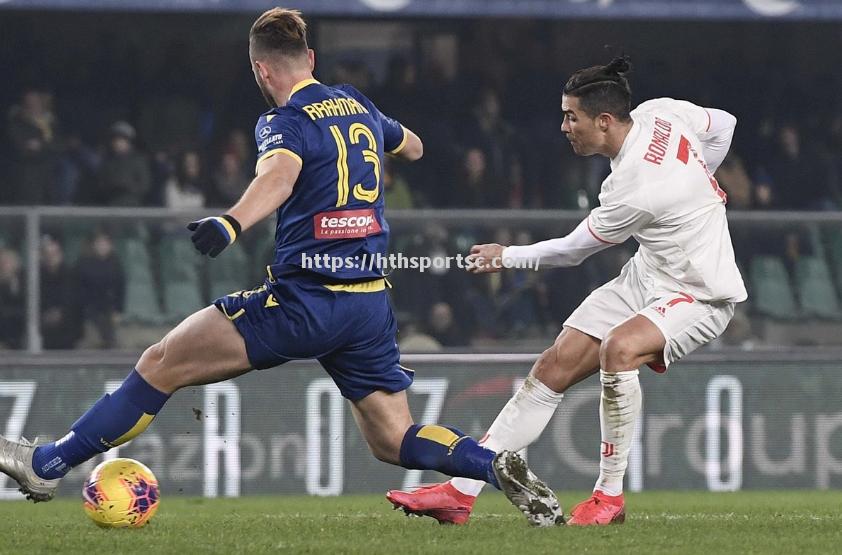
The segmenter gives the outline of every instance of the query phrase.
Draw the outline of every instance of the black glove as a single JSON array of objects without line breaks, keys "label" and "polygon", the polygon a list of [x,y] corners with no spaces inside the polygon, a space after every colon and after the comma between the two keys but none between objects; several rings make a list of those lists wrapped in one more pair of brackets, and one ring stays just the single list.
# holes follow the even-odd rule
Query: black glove
[{"label": "black glove", "polygon": [[210,217],[191,222],[187,225],[187,229],[193,232],[191,239],[196,249],[202,254],[215,258],[228,246],[236,240],[241,231],[241,226],[237,220],[230,215],[226,214],[221,216]]}]

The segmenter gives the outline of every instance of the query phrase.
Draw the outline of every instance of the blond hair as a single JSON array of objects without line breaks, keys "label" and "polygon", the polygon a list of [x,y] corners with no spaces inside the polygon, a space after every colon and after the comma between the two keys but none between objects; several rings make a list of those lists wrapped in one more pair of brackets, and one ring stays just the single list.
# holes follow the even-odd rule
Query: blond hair
[{"label": "blond hair", "polygon": [[250,29],[249,37],[250,51],[254,57],[263,57],[278,54],[288,57],[298,57],[306,53],[308,49],[306,34],[307,26],[299,10],[276,7],[268,10],[259,16]]}]

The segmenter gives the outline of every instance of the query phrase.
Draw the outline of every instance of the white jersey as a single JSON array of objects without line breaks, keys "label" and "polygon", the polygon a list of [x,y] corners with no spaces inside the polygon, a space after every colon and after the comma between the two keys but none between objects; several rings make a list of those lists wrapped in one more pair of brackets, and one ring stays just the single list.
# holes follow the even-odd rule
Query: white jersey
[{"label": "white jersey", "polygon": [[748,295],[736,264],[725,212],[726,196],[709,171],[702,156],[702,144],[710,125],[710,116],[705,109],[685,101],[662,98],[644,102],[631,112],[633,125],[618,155],[610,161],[612,172],[603,182],[599,196],[600,206],[592,210],[588,218],[588,225],[595,238],[607,243],[622,243],[631,236],[641,245],[631,261],[649,287],[655,291],[687,293],[702,301],[744,301]]}]

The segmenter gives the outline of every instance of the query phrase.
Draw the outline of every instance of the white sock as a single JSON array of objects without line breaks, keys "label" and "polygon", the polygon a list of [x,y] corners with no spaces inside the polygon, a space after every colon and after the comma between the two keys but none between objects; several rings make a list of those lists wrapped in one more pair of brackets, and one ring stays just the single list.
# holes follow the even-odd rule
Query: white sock
[{"label": "white sock", "polygon": [[[557,393],[532,376],[528,376],[523,385],[509,401],[498,415],[488,431],[482,443],[484,447],[496,452],[503,450],[519,451],[535,441],[544,430],[563,397],[563,393]],[[450,482],[459,491],[470,496],[478,496],[486,482],[464,478],[453,478]]]},{"label": "white sock", "polygon": [[600,474],[594,489],[612,496],[620,495],[623,491],[623,478],[627,467],[629,451],[633,440],[636,421],[641,411],[642,395],[637,370],[614,373],[599,372],[602,385],[600,405],[601,448],[600,453]]}]

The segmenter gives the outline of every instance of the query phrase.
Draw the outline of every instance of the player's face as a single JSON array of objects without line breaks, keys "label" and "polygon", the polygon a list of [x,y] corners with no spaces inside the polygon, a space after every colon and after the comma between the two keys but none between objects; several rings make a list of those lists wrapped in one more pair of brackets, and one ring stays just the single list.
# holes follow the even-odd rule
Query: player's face
[{"label": "player's face", "polygon": [[579,98],[562,95],[562,110],[564,115],[561,130],[570,142],[575,154],[582,156],[589,156],[599,152],[603,138],[596,118],[589,117],[579,106]]}]

